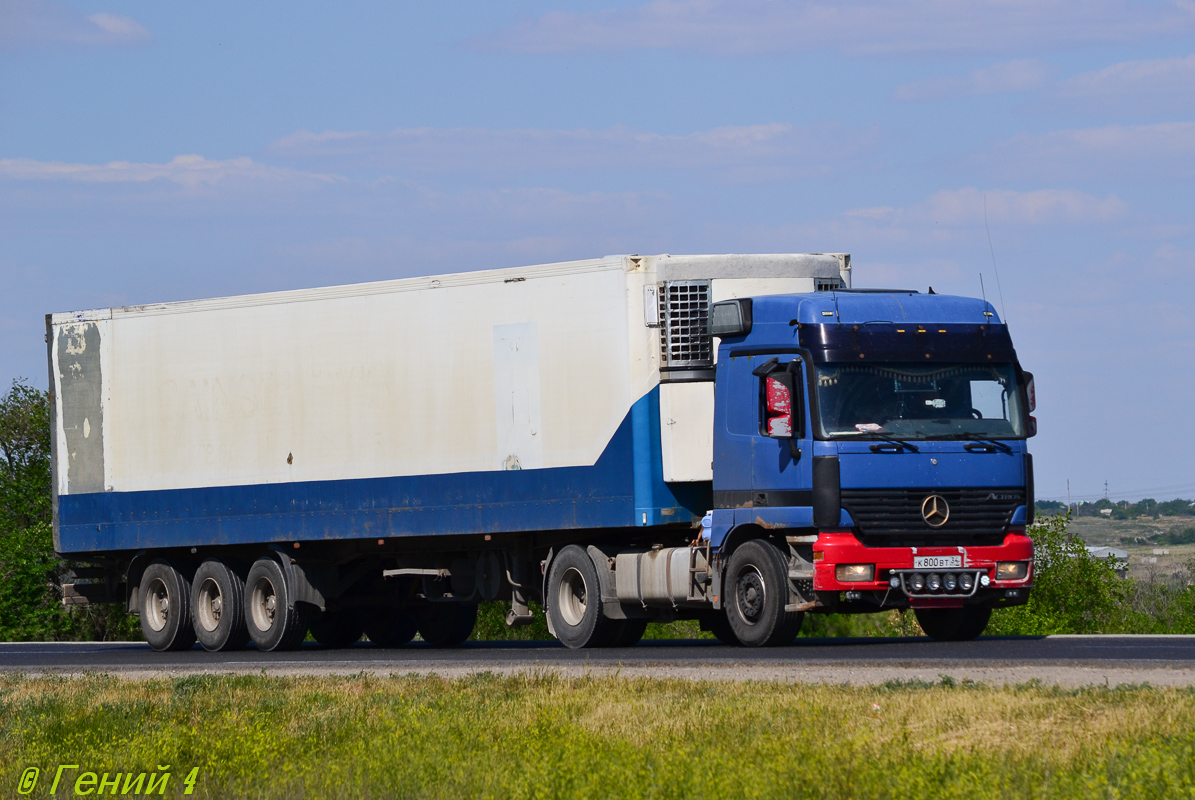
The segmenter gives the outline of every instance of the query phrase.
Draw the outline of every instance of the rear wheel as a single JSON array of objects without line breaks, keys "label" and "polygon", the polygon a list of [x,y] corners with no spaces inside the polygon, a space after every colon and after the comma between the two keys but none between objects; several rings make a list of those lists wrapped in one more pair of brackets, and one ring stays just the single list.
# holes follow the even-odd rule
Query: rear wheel
[{"label": "rear wheel", "polygon": [[204,561],[196,571],[192,584],[191,614],[196,638],[206,651],[238,650],[244,648],[249,640],[249,633],[245,623],[244,610],[244,584],[240,577],[223,562],[217,559],[210,559]]},{"label": "rear wheel", "polygon": [[309,624],[310,633],[317,643],[324,647],[333,648],[343,648],[356,643],[362,636],[364,627],[360,615],[351,609],[344,609],[332,612],[325,611],[314,614]]},{"label": "rear wheel", "polygon": [[789,595],[787,572],[787,558],[776,546],[766,540],[752,540],[743,544],[732,553],[728,565],[726,584],[726,616],[736,639],[743,645],[748,647],[785,645],[791,643],[799,631],[803,616],[800,612],[785,611]]},{"label": "rear wheel", "polygon": [[417,617],[414,611],[408,608],[383,607],[366,610],[362,619],[365,634],[369,641],[380,647],[390,648],[405,645],[413,639],[417,632]]},{"label": "rear wheel", "polygon": [[147,566],[141,577],[139,605],[141,630],[147,642],[156,651],[182,650],[189,649],[196,641],[195,631],[190,619],[190,583],[185,574],[169,562],[160,559],[154,561]]},{"label": "rear wheel", "polygon": [[250,637],[259,649],[266,651],[291,650],[300,646],[307,633],[310,614],[310,606],[292,601],[292,592],[281,566],[276,560],[266,557],[257,560],[251,568],[246,582],[245,603],[245,616]]},{"label": "rear wheel", "polygon": [[453,602],[429,603],[423,610],[418,621],[418,632],[425,642],[435,647],[448,647],[458,645],[467,640],[472,633],[476,623],[478,608],[476,604]]},{"label": "rear wheel", "polygon": [[617,633],[615,621],[603,616],[601,608],[601,592],[598,576],[592,561],[584,549],[576,545],[568,545],[552,561],[548,579],[547,602],[551,626],[558,640],[570,648],[599,647],[611,641]]},{"label": "rear wheel", "polygon": [[989,607],[968,606],[968,607],[949,609],[914,609],[917,621],[927,636],[939,641],[970,641],[981,635],[990,620],[991,611]]},{"label": "rear wheel", "polygon": [[617,648],[632,647],[642,639],[648,623],[648,619],[626,619],[614,621],[617,623],[612,633],[613,634],[608,646]]}]

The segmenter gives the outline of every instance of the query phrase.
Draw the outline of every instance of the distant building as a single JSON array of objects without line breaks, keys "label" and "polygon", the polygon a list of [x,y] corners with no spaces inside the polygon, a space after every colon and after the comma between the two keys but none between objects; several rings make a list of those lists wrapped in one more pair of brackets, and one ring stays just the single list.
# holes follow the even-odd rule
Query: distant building
[{"label": "distant building", "polygon": [[1126,577],[1128,570],[1128,555],[1127,551],[1121,549],[1108,546],[1086,546],[1086,550],[1092,555],[1097,558],[1111,561],[1114,569],[1119,577]]},{"label": "distant building", "polygon": [[1112,509],[1101,509],[1100,512],[1101,516],[1110,517],[1112,513]]}]

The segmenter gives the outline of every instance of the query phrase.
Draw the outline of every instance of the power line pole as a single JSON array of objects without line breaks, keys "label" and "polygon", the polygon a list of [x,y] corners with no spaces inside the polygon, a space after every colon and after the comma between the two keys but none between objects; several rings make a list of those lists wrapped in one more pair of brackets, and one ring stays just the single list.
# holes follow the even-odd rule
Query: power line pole
[{"label": "power line pole", "polygon": [[1105,499],[1108,499],[1109,496],[1108,491],[1108,482],[1109,481],[1105,480]]},{"label": "power line pole", "polygon": [[1067,482],[1067,499],[1068,497],[1067,504],[1068,508],[1072,507],[1071,506],[1071,496],[1070,481],[1068,477]]}]

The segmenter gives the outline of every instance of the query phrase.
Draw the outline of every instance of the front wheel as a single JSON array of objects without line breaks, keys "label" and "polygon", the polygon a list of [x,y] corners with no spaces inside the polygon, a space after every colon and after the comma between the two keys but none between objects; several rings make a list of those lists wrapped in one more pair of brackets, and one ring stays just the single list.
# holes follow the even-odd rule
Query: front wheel
[{"label": "front wheel", "polygon": [[927,636],[939,641],[970,641],[981,635],[989,621],[992,609],[988,607],[968,606],[968,607],[949,609],[914,609],[917,621]]},{"label": "front wheel", "polygon": [[799,631],[803,617],[800,612],[785,611],[789,596],[787,571],[788,559],[775,545],[765,540],[752,540],[743,544],[732,553],[728,565],[725,587],[725,606],[727,619],[736,639],[743,645],[750,647],[787,645],[791,643]]}]

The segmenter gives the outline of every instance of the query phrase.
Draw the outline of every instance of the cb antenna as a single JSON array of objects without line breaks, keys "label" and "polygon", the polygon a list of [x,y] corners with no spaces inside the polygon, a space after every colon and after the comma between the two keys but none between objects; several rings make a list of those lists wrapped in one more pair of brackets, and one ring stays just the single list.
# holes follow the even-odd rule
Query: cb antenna
[{"label": "cb antenna", "polygon": [[[979,277],[981,285],[981,296],[983,299],[985,309],[987,304],[986,301],[986,293],[984,288],[984,284],[982,276],[982,272],[979,272]],[[985,319],[985,324],[990,325],[990,316],[986,310],[984,311]]]},{"label": "cb antenna", "polygon": [[983,196],[984,211],[985,231],[987,235],[991,257],[998,287],[998,292],[1001,304],[1001,315],[1006,326],[1008,321],[1002,293],[1002,289],[995,257],[988,220],[986,197],[986,191]]}]

